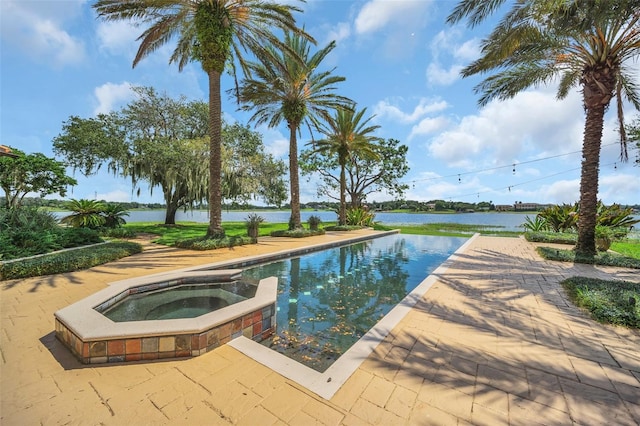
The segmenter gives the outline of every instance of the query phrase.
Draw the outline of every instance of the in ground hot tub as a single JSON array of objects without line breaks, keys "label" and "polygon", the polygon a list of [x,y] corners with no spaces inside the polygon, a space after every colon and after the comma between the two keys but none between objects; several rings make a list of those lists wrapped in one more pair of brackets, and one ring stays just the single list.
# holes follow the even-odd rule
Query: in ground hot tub
[{"label": "in ground hot tub", "polygon": [[275,329],[277,278],[273,277],[261,280],[257,285],[241,281],[241,270],[176,272],[132,279],[112,283],[109,287],[55,313],[56,335],[82,363],[98,363],[149,360],[166,358],[198,356],[242,335],[258,342],[272,335]]}]

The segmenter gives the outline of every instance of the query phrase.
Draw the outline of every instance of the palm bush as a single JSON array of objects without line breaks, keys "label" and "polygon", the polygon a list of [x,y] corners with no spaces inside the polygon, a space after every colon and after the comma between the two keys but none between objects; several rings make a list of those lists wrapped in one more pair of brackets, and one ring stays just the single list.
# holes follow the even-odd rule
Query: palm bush
[{"label": "palm bush", "polygon": [[125,224],[126,224],[125,216],[129,216],[129,212],[120,204],[116,203],[106,203],[101,214],[105,218],[104,226],[107,228],[118,228]]},{"label": "palm bush", "polygon": [[83,199],[77,200],[73,199],[65,204],[65,208],[73,212],[73,213],[64,217],[59,221],[63,224],[81,228],[97,229],[104,225],[106,221],[105,217],[103,215],[105,208],[105,204],[99,201]]}]

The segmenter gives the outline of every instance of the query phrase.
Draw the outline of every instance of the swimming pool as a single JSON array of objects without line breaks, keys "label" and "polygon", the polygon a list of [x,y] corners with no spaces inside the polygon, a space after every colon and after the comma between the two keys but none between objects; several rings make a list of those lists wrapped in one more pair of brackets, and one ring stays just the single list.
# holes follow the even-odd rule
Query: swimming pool
[{"label": "swimming pool", "polygon": [[319,372],[323,372],[351,347],[468,239],[462,238],[395,234],[350,245],[333,248],[271,263],[247,268],[243,272],[243,280],[257,280],[272,276],[278,277],[277,316],[276,334],[261,343],[267,347]]}]

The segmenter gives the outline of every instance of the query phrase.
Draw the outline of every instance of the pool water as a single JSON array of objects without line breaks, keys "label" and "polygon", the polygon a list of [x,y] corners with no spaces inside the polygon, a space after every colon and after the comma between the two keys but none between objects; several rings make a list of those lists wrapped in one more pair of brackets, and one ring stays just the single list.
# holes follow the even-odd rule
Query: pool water
[{"label": "pool water", "polygon": [[103,312],[103,315],[115,322],[138,321],[186,318],[194,318],[255,296],[257,285],[237,281],[229,283],[182,285],[171,287],[161,290],[151,291],[128,295],[124,299]]},{"label": "pool water", "polygon": [[243,279],[260,279],[271,276],[278,276],[277,323],[276,334],[261,343],[319,372],[323,372],[366,333],[396,305],[465,242],[467,238],[442,237],[396,234],[350,245],[312,253],[303,256],[244,269]]}]

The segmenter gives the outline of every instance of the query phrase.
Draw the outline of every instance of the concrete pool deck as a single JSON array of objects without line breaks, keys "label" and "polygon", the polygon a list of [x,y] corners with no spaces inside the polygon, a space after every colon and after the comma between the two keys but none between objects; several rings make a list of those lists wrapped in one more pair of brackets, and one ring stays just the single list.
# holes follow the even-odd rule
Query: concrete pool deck
[{"label": "concrete pool deck", "polygon": [[143,424],[352,425],[549,424],[601,424],[632,425],[640,423],[640,332],[598,324],[568,302],[558,282],[567,277],[579,275],[640,281],[638,270],[547,262],[536,254],[534,245],[518,238],[478,237],[462,253],[458,253],[424,296],[329,401],[322,398],[227,345],[196,358],[146,363],[83,365],[54,337],[53,312],[104,288],[109,282],[234,258],[261,254],[359,235],[370,231],[359,231],[299,239],[262,238],[257,245],[194,253],[146,243],[144,253],[84,271],[0,282],[0,421],[1,425],[48,424]]}]

